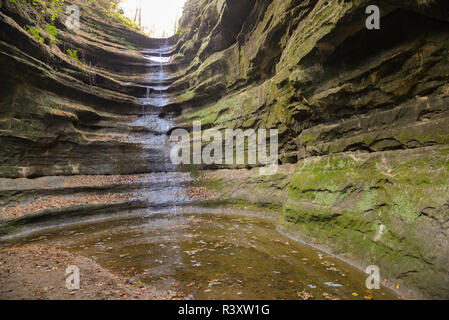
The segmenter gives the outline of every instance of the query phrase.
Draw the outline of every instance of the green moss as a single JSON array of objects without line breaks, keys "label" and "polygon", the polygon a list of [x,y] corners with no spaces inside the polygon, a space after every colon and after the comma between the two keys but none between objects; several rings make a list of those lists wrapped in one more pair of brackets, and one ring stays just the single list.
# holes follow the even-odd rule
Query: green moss
[{"label": "green moss", "polygon": [[377,197],[378,197],[378,192],[375,190],[370,190],[369,186],[365,185],[364,191],[364,195],[358,206],[359,210],[362,212],[367,211],[371,209],[375,206]]},{"label": "green moss", "polygon": [[315,136],[307,135],[302,136],[302,134],[299,138],[299,142],[302,144],[307,144],[307,143],[315,140],[316,138]]},{"label": "green moss", "polygon": [[279,211],[280,207],[276,205],[268,203],[264,204],[257,204],[242,200],[237,200],[223,199],[221,200],[208,200],[194,201],[194,205],[199,207],[217,209],[215,208],[224,209],[229,208],[234,210],[257,211],[261,213],[266,213],[275,217],[275,213]]},{"label": "green moss", "polygon": [[185,92],[184,93],[176,98],[176,101],[180,103],[181,102],[183,102],[191,100],[195,97],[196,94],[194,90],[190,90]]},{"label": "green moss", "polygon": [[411,223],[419,216],[420,212],[417,202],[409,193],[405,191],[401,191],[400,193],[393,198],[392,205],[392,213],[404,219],[407,223]]},{"label": "green moss", "polygon": [[320,192],[316,193],[315,198],[315,202],[318,204],[325,206],[333,206],[336,202],[342,198],[341,194],[337,192],[331,192],[325,191],[327,192]]},{"label": "green moss", "polygon": [[204,180],[199,180],[192,183],[192,186],[197,186],[206,188],[210,190],[217,191],[222,191],[225,187],[226,186],[222,179],[206,179]]},{"label": "green moss", "polygon": [[[360,212],[365,212],[382,203],[391,210],[385,210],[385,214],[403,218],[410,222],[414,221],[424,207],[440,207],[448,201],[449,171],[448,162],[443,149],[430,152],[423,151],[411,157],[404,154],[391,154],[392,158],[388,160],[373,156],[357,159],[357,156],[352,157],[340,155],[333,155],[304,161],[299,164],[292,178],[288,197],[296,201],[312,201],[323,206],[333,206],[338,200],[340,205],[351,207]],[[331,190],[345,190],[345,195],[336,193]],[[361,193],[354,190],[363,190]]]}]

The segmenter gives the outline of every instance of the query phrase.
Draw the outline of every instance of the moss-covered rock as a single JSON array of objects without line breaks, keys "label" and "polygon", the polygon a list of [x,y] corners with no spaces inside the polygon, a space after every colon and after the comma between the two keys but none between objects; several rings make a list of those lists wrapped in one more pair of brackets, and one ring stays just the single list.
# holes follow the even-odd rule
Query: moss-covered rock
[{"label": "moss-covered rock", "polygon": [[[367,1],[344,1],[256,0],[245,21],[236,24],[240,29],[232,42],[221,27],[232,19],[224,13],[231,10],[236,1],[189,1],[178,46],[193,48],[184,59],[191,69],[184,69],[173,89],[187,83],[188,91],[178,100],[183,110],[178,120],[182,126],[189,126],[193,120],[200,120],[206,128],[278,128],[279,134],[281,163],[297,163],[296,168],[283,177],[252,177],[256,169],[246,170],[207,172],[208,180],[198,183],[217,191],[220,199],[276,208],[281,218],[310,241],[324,244],[339,253],[365,264],[378,264],[385,275],[421,292],[429,297],[446,298],[449,286],[448,241],[446,235],[448,212],[448,173],[449,101],[448,88],[449,19],[440,12],[448,12],[448,4],[441,1],[381,1],[381,30],[369,31],[365,26]],[[226,39],[224,47],[214,46],[213,39]],[[215,28],[205,22],[216,22]],[[201,25],[200,32],[193,32]]]}]

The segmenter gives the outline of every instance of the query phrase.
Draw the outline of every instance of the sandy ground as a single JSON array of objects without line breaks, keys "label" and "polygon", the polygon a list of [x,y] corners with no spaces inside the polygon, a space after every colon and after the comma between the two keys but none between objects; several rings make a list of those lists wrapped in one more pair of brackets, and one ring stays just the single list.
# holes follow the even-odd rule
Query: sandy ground
[{"label": "sandy ground", "polygon": [[[125,278],[120,277],[102,268],[90,259],[61,250],[34,246],[25,246],[12,248],[0,249],[0,300],[19,300],[23,299],[44,300],[139,300],[172,299],[176,296],[176,292],[161,292],[147,285]],[[70,291],[66,286],[66,268],[71,265],[76,265],[80,270],[80,289]]]}]

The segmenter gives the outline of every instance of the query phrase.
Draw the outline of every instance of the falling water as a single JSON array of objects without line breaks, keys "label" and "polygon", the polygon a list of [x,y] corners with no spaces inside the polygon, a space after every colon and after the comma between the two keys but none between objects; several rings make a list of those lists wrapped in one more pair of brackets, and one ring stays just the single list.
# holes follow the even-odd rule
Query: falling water
[{"label": "falling water", "polygon": [[131,124],[145,133],[137,137],[131,137],[131,139],[136,139],[136,142],[143,143],[148,146],[145,155],[149,172],[170,172],[175,170],[175,166],[170,161],[169,153],[171,146],[166,133],[174,126],[173,122],[159,115],[165,114],[164,107],[170,103],[170,98],[167,92],[171,80],[170,75],[167,71],[167,66],[170,62],[170,58],[167,54],[172,48],[167,40],[161,43],[157,48],[152,48],[141,51],[142,55],[147,61],[147,65],[148,71],[142,79],[142,94],[140,100],[142,107],[141,116]]}]

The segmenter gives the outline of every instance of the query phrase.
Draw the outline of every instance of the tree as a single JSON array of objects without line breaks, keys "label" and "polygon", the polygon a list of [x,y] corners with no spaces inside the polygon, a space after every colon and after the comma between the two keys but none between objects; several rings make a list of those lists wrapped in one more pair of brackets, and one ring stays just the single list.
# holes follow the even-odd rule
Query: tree
[{"label": "tree", "polygon": [[134,19],[134,23],[136,23],[137,19],[138,11],[138,7],[136,6],[135,14]]},{"label": "tree", "polygon": [[142,9],[140,6],[139,11],[139,15],[138,26],[141,27],[142,17]]},{"label": "tree", "polygon": [[178,23],[178,15],[177,13],[175,21],[173,34],[176,34],[178,31],[179,26]]}]

